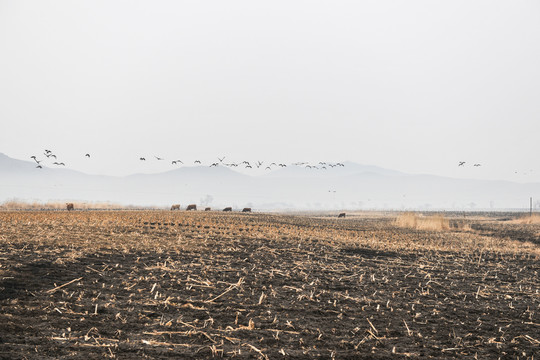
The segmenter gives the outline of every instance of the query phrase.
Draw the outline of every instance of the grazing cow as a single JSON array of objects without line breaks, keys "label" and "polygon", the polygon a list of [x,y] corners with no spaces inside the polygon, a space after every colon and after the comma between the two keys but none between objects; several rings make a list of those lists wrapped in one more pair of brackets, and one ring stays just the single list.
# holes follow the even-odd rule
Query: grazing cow
[{"label": "grazing cow", "polygon": [[188,211],[193,210],[197,210],[197,206],[195,204],[192,204],[188,205],[188,206],[186,210]]},{"label": "grazing cow", "polygon": [[242,212],[251,212],[251,208],[243,208]]},{"label": "grazing cow", "polygon": [[227,207],[222,210],[225,212],[231,212],[232,211],[232,207]]},{"label": "grazing cow", "polygon": [[72,203],[66,203],[66,207],[68,211],[74,210],[74,204]]},{"label": "grazing cow", "polygon": [[180,204],[175,204],[171,206],[171,210],[180,210]]},{"label": "grazing cow", "polygon": [[211,208],[210,207],[206,207],[205,210],[206,211],[211,211]]},{"label": "grazing cow", "polygon": [[345,218],[346,217],[346,213],[340,213],[338,216],[338,218]]}]

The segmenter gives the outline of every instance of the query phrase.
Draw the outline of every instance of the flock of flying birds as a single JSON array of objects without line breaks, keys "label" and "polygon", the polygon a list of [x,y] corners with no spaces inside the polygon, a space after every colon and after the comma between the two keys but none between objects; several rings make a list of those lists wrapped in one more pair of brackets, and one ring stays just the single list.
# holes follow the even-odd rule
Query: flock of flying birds
[{"label": "flock of flying birds", "polygon": [[[284,163],[278,163],[274,162],[270,163],[262,161],[257,161],[251,162],[247,161],[237,162],[225,162],[225,157],[219,158],[218,156],[218,162],[213,162],[208,165],[210,167],[224,166],[229,167],[237,167],[241,166],[248,169],[257,168],[262,168],[265,170],[272,170],[273,168],[283,168],[289,166],[296,166],[303,167],[307,169],[322,170],[326,170],[329,168],[340,167],[344,167],[345,165],[339,162],[335,163],[325,162],[320,162],[313,164],[306,162],[296,162],[288,165]],[[57,156],[51,150],[45,149],[43,155],[48,159],[52,159],[57,160]],[[40,164],[45,160],[43,159],[38,161],[37,156],[33,155],[31,157],[37,164],[36,168],[41,169],[44,167]],[[177,159],[171,161],[171,165],[185,165],[182,160]],[[65,166],[64,162],[53,161],[52,165],[59,166]],[[458,161],[458,167],[465,167],[467,161]],[[194,160],[192,164],[203,166],[202,162],[199,160]],[[164,157],[154,156],[157,161],[166,161]],[[474,163],[473,167],[479,167],[483,165],[479,163]],[[140,157],[138,161],[146,161],[146,157]],[[87,152],[84,157],[89,158],[92,156]],[[515,174],[519,173],[515,170]]]},{"label": "flock of flying birds", "polygon": [[[218,162],[214,162],[209,165],[209,167],[216,167],[220,165],[228,167],[234,167],[243,166],[250,169],[254,166],[257,168],[263,168],[266,170],[272,170],[272,166],[279,168],[287,167],[288,165],[283,163],[279,163],[273,162],[268,164],[263,161],[254,161],[256,162],[243,161],[238,163],[232,162],[224,162],[225,158],[226,157],[218,158]],[[327,169],[327,167],[346,166],[342,163],[334,163],[320,162],[316,165],[312,165],[306,162],[297,162],[290,165],[299,166],[303,166],[310,169]],[[178,165],[185,163],[181,160],[172,160],[171,163],[173,165]],[[161,161],[166,159],[157,156],[153,156],[156,160]],[[203,163],[199,160],[194,160],[193,164],[203,165],[201,164]],[[139,161],[146,161],[146,158],[140,156]]]},{"label": "flock of flying birds", "polygon": [[[213,162],[209,164],[209,167],[225,166],[228,167],[237,167],[241,166],[248,169],[257,168],[262,168],[266,170],[271,170],[274,168],[283,168],[289,166],[297,166],[304,167],[308,169],[323,170],[327,170],[328,168],[341,167],[346,166],[340,162],[335,163],[325,162],[319,162],[316,164],[311,164],[307,162],[296,162],[288,165],[284,163],[279,163],[273,162],[271,163],[263,161],[255,161],[251,162],[247,161],[237,162],[225,162],[225,157],[219,158],[218,156],[218,162]],[[52,158],[56,160],[57,156],[53,154],[51,150],[45,149],[43,155],[48,159]],[[36,168],[42,169],[43,167],[41,164],[44,160],[38,160],[37,156],[33,155],[30,158],[34,160],[37,164]],[[177,159],[171,161],[171,165],[185,165],[182,160]],[[52,165],[61,166],[65,166],[64,162],[53,161]],[[201,160],[194,160],[192,164],[196,165],[203,166]],[[155,160],[160,161],[166,161],[164,157],[154,156]],[[147,161],[146,157],[140,157],[138,161]],[[84,156],[88,158],[92,157],[88,152]]]},{"label": "flock of flying birds", "polygon": [[[45,149],[44,152],[44,156],[49,159],[52,158],[56,160],[57,159],[57,155],[53,154],[51,150]],[[32,158],[37,164],[36,168],[42,169],[43,167],[41,164],[42,161],[43,163],[43,160],[37,160],[37,156],[33,155],[29,158]],[[54,165],[61,166],[65,166],[65,163],[63,162],[54,161],[52,164]],[[88,154],[84,155],[89,158],[91,156]]]},{"label": "flock of flying birds", "polygon": [[[465,167],[466,161],[459,161],[458,163],[458,167]],[[530,172],[523,172],[524,175],[528,175],[534,171],[532,169],[528,171]],[[473,166],[475,167],[479,167],[483,165],[479,163],[478,163],[474,163]],[[518,174],[518,171],[514,171],[515,174]]]},{"label": "flock of flying birds", "polygon": [[[458,164],[458,166],[463,167],[461,166],[465,166],[466,162],[464,161],[460,161]],[[476,163],[472,166],[476,167],[480,167],[481,165],[480,163]]]}]

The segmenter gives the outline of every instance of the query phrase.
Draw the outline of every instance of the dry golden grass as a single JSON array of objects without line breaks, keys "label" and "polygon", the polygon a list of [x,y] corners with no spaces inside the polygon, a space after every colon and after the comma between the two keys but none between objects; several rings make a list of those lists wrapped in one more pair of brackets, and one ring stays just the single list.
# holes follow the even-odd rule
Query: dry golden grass
[{"label": "dry golden grass", "polygon": [[441,215],[436,215],[424,217],[412,212],[408,212],[399,215],[396,220],[396,225],[401,227],[405,227],[420,230],[426,230],[435,231],[450,230],[450,225],[449,220]]},{"label": "dry golden grass", "polygon": [[[8,200],[1,204],[0,205],[0,210],[66,210],[66,202],[51,201],[47,202],[28,202],[16,200]],[[75,209],[81,209],[85,210],[92,209],[104,210],[109,209],[129,209],[134,207],[105,202],[72,202]]]},{"label": "dry golden grass", "polygon": [[538,214],[533,214],[532,216],[528,216],[520,218],[516,220],[515,219],[515,223],[522,224],[540,224],[540,215]]}]

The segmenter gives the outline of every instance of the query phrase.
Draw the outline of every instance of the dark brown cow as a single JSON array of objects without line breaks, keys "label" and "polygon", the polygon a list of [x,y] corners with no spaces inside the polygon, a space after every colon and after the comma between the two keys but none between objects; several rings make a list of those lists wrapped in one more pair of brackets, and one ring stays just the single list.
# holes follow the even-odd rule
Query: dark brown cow
[{"label": "dark brown cow", "polygon": [[210,207],[206,207],[205,210],[206,211],[211,211],[211,208]]},{"label": "dark brown cow", "polygon": [[175,204],[171,206],[171,210],[180,210],[180,204]]},{"label": "dark brown cow", "polygon": [[346,213],[340,213],[338,216],[338,218],[345,218],[346,217]]},{"label": "dark brown cow", "polygon": [[188,206],[186,210],[188,211],[193,210],[197,210],[197,206],[195,204],[192,204],[188,205]]},{"label": "dark brown cow", "polygon": [[243,208],[242,212],[251,212],[251,208]]},{"label": "dark brown cow", "polygon": [[232,211],[232,207],[227,207],[222,210],[225,212],[231,212]]},{"label": "dark brown cow", "polygon": [[72,203],[66,203],[66,209],[69,211],[74,210],[74,204]]}]

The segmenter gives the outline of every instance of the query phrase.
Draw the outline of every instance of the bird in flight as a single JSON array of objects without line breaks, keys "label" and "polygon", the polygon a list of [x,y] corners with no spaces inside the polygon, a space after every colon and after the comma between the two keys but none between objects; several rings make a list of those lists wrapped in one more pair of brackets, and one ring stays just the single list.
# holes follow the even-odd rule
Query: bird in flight
[{"label": "bird in flight", "polygon": [[226,157],[220,158],[218,157],[219,162],[223,162],[223,161],[225,158]]},{"label": "bird in flight", "polygon": [[211,167],[215,167],[213,166],[217,167],[218,165],[218,163],[214,163],[209,166]]},{"label": "bird in flight", "polygon": [[86,153],[88,154],[85,154],[86,157],[90,158],[90,154]]},{"label": "bird in flight", "polygon": [[158,160],[164,160],[164,158],[161,158],[157,156],[153,156]]},{"label": "bird in flight", "polygon": [[480,167],[482,165],[478,163],[477,163],[472,166],[476,167]]},{"label": "bird in flight", "polygon": [[458,166],[465,166],[463,165],[467,162],[463,161],[460,161]]},{"label": "bird in flight", "polygon": [[201,164],[201,161],[199,160],[195,160],[194,163],[196,164],[198,164],[196,163]]},{"label": "bird in flight", "polygon": [[180,160],[176,160],[172,161],[172,164],[176,164],[179,163],[183,164],[184,163]]},{"label": "bird in flight", "polygon": [[60,163],[57,162],[52,163],[55,165],[64,166],[66,165],[62,162]]},{"label": "bird in flight", "polygon": [[42,166],[41,165],[37,165],[36,168],[42,169]]},{"label": "bird in flight", "polygon": [[146,159],[144,157],[140,157],[139,161],[140,160],[141,161],[145,161]]}]

